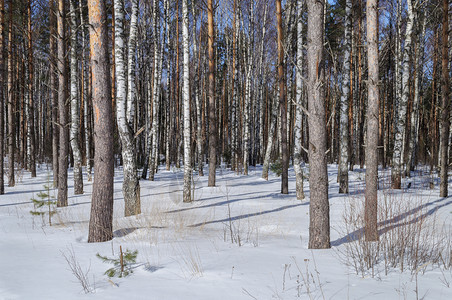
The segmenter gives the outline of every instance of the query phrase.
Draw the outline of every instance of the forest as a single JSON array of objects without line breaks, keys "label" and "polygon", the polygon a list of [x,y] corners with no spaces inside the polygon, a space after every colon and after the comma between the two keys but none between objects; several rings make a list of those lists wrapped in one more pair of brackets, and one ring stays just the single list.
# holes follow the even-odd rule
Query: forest
[{"label": "forest", "polygon": [[[59,251],[86,293],[104,293],[105,299],[117,294],[105,284],[99,287],[79,265],[72,243],[82,243],[78,252],[116,265],[106,275],[125,277],[134,271],[143,273],[129,290],[165,269],[165,263],[153,262],[152,246],[170,248],[183,258],[174,259],[190,277],[208,277],[208,270],[201,266],[206,243],[222,254],[229,246],[218,246],[210,234],[228,245],[260,247],[260,243],[269,243],[268,249],[284,252],[282,284],[262,279],[269,292],[232,284],[238,292],[228,298],[201,281],[199,291],[189,297],[210,299],[329,298],[350,288],[350,282],[332,285],[318,277],[337,254],[334,270],[375,278],[399,269],[399,285],[391,295],[420,299],[432,293],[435,300],[452,296],[452,204],[448,197],[451,138],[451,2],[411,0],[115,0],[0,0],[0,217],[5,232],[11,232],[1,248],[14,255],[13,232],[24,235],[25,225],[62,238],[70,230],[70,237],[65,237]],[[0,298],[28,297],[7,286],[8,278],[0,277]],[[232,280],[240,262],[231,262],[232,267],[223,261],[218,267]],[[381,297],[361,285],[352,296]],[[417,277],[429,269],[434,275],[424,277],[426,288],[422,294]],[[281,238],[308,258],[289,255]],[[157,294],[157,299],[171,298],[190,286],[185,282],[174,295]],[[99,254],[110,248],[117,261]],[[263,267],[257,261],[246,270],[256,272]],[[371,288],[380,289],[386,286],[373,281]],[[320,255],[323,261],[317,266],[313,255]],[[270,253],[256,256],[268,261]],[[52,299],[62,291],[42,297]],[[17,218],[28,221],[18,226]],[[235,258],[238,252],[227,253]]]}]

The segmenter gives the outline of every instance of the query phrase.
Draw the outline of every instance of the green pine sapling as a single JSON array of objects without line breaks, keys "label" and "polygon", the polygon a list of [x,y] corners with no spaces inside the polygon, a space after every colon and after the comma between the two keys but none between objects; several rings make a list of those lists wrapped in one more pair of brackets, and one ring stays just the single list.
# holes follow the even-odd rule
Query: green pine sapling
[{"label": "green pine sapling", "polygon": [[[38,215],[42,217],[43,222],[44,224],[44,216],[47,212],[48,216],[49,226],[53,225],[52,224],[51,220],[52,216],[56,213],[55,204],[56,206],[56,201],[52,201],[52,198],[50,194],[51,187],[50,180],[50,176],[47,176],[47,182],[44,186],[44,191],[39,192],[36,196],[40,199],[31,198],[31,202],[32,200],[35,209],[29,212],[33,215]],[[41,208],[46,205],[47,205],[48,210],[47,211],[39,210],[37,210]]]},{"label": "green pine sapling", "polygon": [[104,262],[107,263],[113,264],[114,266],[106,271],[107,272],[103,273],[109,277],[113,277],[117,276],[120,278],[125,277],[133,273],[132,266],[136,263],[137,253],[138,255],[138,250],[131,252],[130,250],[126,250],[126,252],[122,252],[122,248],[120,245],[120,254],[119,258],[109,258],[105,256],[102,256],[98,253],[95,255]]}]

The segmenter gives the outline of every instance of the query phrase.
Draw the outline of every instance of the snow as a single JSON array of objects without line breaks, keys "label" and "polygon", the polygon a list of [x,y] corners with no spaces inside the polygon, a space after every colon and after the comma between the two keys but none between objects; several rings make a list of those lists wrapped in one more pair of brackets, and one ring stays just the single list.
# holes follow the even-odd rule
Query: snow
[{"label": "snow", "polygon": [[[218,170],[216,188],[207,187],[207,176],[193,178],[195,185],[194,204],[182,203],[183,170],[166,171],[161,168],[155,177],[155,181],[141,180],[142,215],[123,218],[124,207],[121,189],[122,173],[120,169],[115,170],[114,213],[114,240],[104,243],[88,244],[87,239],[92,183],[84,180],[85,195],[73,195],[73,172],[69,171],[69,207],[58,209],[50,227],[46,218],[29,214],[33,207],[30,199],[44,189],[51,172],[44,166],[38,168],[38,178],[31,178],[29,173],[23,171],[15,187],[5,187],[5,194],[0,197],[0,299],[256,299],[416,299],[416,290],[420,299],[452,299],[452,272],[431,264],[424,266],[417,276],[408,270],[393,269],[386,275],[381,265],[376,268],[373,278],[370,271],[363,276],[344,263],[343,255],[347,242],[343,219],[345,204],[352,198],[359,201],[363,200],[364,171],[359,169],[350,173],[350,196],[339,195],[336,181],[337,165],[329,165],[330,214],[332,250],[308,250],[309,198],[308,182],[305,181],[306,200],[296,201],[294,169],[289,172],[289,195],[280,195],[280,179],[271,173],[268,181],[260,179],[262,167],[250,167],[249,176],[238,175],[224,168]],[[439,198],[438,186],[431,191],[419,177],[404,181],[405,186],[411,180],[413,186],[395,194],[403,201],[422,200],[429,213],[427,217],[447,226],[451,226],[452,200]],[[133,265],[133,273],[127,277],[110,279],[103,273],[112,266],[104,263],[96,257],[97,253],[112,258],[118,258],[120,245],[123,250],[138,250],[137,263]],[[86,294],[64,259],[72,254],[88,277],[93,292]]]}]

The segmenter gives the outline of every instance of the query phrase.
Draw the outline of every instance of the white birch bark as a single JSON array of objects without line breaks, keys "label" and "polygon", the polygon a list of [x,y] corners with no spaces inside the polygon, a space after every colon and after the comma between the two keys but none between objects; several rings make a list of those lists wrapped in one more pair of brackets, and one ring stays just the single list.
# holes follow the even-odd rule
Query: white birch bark
[{"label": "white birch bark", "polygon": [[79,8],[81,24],[82,38],[82,55],[83,59],[82,68],[81,72],[83,72],[83,88],[82,90],[84,102],[84,119],[85,137],[86,159],[86,166],[87,178],[88,182],[92,181],[92,165],[91,160],[92,160],[90,151],[91,147],[90,130],[89,96],[89,55],[87,51],[86,26],[87,23],[85,14],[83,12],[83,1],[79,1]]},{"label": "white birch bark", "polygon": [[[194,72],[195,78],[193,86],[193,91],[196,108],[197,126],[197,135],[196,133],[197,139],[196,143],[197,147],[198,176],[204,176],[203,169],[203,151],[202,142],[203,144],[202,135],[202,107],[199,95],[199,63],[195,63],[195,68]],[[200,57],[201,52],[198,53],[198,49],[196,37],[196,30],[194,30],[193,39],[193,49],[194,56],[199,55]],[[192,2],[192,14],[194,18],[195,29],[196,28],[197,20],[195,10],[195,6]]]},{"label": "white birch bark", "polygon": [[153,24],[154,32],[154,75],[152,99],[153,103],[152,108],[152,122],[151,135],[150,139],[152,144],[150,153],[149,164],[149,180],[154,181],[155,170],[158,164],[156,164],[156,160],[158,161],[158,112],[159,104],[160,82],[160,77],[161,55],[158,40],[159,40],[158,21],[159,12],[158,4],[159,0],[154,0]]},{"label": "white birch bark", "polygon": [[348,111],[350,92],[350,63],[351,41],[351,24],[352,4],[352,0],[346,0],[345,30],[344,45],[344,62],[342,76],[343,76],[341,100],[340,105],[340,143],[339,148],[340,152],[339,167],[339,193],[349,193],[348,182],[348,163],[349,151],[348,147],[349,139],[348,129],[349,125],[348,116]]},{"label": "white birch bark", "polygon": [[71,113],[71,124],[70,133],[71,145],[73,153],[74,163],[74,167],[73,171],[74,175],[74,194],[83,194],[82,160],[82,158],[79,141],[80,115],[80,107],[78,91],[78,83],[77,72],[78,68],[77,63],[77,21],[75,0],[70,0],[70,15],[71,37],[70,64],[70,91]]},{"label": "white birch bark", "polygon": [[393,188],[400,189],[401,187],[401,175],[403,159],[403,149],[406,126],[406,119],[407,105],[409,94],[409,61],[411,53],[412,34],[415,15],[412,6],[412,0],[407,0],[408,8],[408,18],[407,23],[405,43],[403,56],[402,85],[402,93],[398,109],[398,122],[396,127],[396,131],[394,143],[393,159],[392,176],[392,182]]},{"label": "white birch bark", "polygon": [[274,140],[274,136],[276,128],[277,123],[276,125],[278,106],[278,101],[279,97],[274,97],[272,94],[272,101],[271,112],[269,120],[270,127],[268,131],[267,147],[265,153],[263,167],[262,178],[266,180],[268,180],[268,172],[270,160],[270,158],[273,146]]},{"label": "white birch bark", "polygon": [[303,183],[303,171],[301,165],[302,137],[302,110],[301,105],[303,105],[303,81],[302,77],[303,59],[303,22],[302,17],[304,0],[297,0],[297,9],[298,13],[297,24],[297,51],[296,62],[297,66],[296,79],[296,102],[297,104],[295,108],[294,140],[294,168],[296,179],[296,194],[298,200],[304,200]]},{"label": "white birch bark", "polygon": [[189,25],[188,6],[188,0],[183,0],[182,13],[182,21],[183,19],[182,29],[183,62],[183,86],[182,90],[183,108],[183,118],[184,130],[183,134],[184,146],[184,176],[183,199],[184,202],[190,202],[194,199],[191,199],[191,178],[192,174],[191,161],[190,138],[190,94],[189,59],[189,38],[188,29]]},{"label": "white birch bark", "polygon": [[138,4],[139,0],[131,0],[132,9],[131,14],[130,27],[128,43],[127,70],[127,103],[126,107],[127,111],[126,117],[130,128],[133,129],[133,122],[135,113],[136,97],[135,76],[136,78],[135,71],[136,71],[135,56],[137,42],[138,18],[139,8]]},{"label": "white birch bark", "polygon": [[115,65],[116,75],[115,73],[117,91],[116,96],[116,113],[119,133],[121,138],[124,176],[124,180],[122,189],[125,203],[125,216],[135,215],[141,213],[140,200],[140,188],[137,173],[134,142],[132,129],[128,121],[126,78],[125,61],[124,15],[124,0],[114,0],[115,18]]},{"label": "white birch bark", "polygon": [[409,140],[409,152],[408,157],[409,161],[407,164],[407,175],[410,176],[410,171],[414,170],[418,143],[419,119],[419,108],[421,93],[422,93],[421,89],[423,77],[424,49],[425,30],[426,24],[426,14],[427,10],[423,6],[424,14],[422,22],[420,23],[419,34],[417,38],[415,67],[416,69],[416,75],[414,85],[414,95],[412,112],[411,117],[410,142]]}]

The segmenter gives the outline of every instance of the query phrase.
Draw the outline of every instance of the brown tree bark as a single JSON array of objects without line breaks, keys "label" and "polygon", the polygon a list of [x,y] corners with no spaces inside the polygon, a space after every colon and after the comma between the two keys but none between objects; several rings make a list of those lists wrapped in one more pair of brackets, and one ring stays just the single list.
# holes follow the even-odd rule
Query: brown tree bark
[{"label": "brown tree bark", "polygon": [[57,72],[57,62],[56,58],[57,54],[57,46],[55,38],[56,36],[56,19],[55,0],[49,0],[50,12],[50,44],[49,48],[50,52],[50,83],[52,110],[51,114],[52,118],[52,158],[53,180],[54,187],[58,187],[59,161],[58,155],[59,141],[58,111],[58,103]]},{"label": "brown tree bark", "polygon": [[36,177],[36,155],[35,136],[34,115],[33,80],[34,75],[33,56],[33,43],[32,36],[31,11],[31,6],[32,0],[29,0],[27,9],[28,21],[28,98],[28,127],[29,133],[28,131],[29,138],[28,142],[30,143],[29,148],[29,156],[27,160],[28,162],[29,170],[31,173],[31,177]]},{"label": "brown tree bark", "polygon": [[7,53],[8,59],[8,81],[7,85],[8,93],[7,95],[8,99],[8,158],[8,185],[11,187],[15,186],[14,162],[15,160],[15,133],[15,103],[13,93],[13,62],[12,58],[13,54],[12,50],[13,28],[12,12],[13,8],[13,0],[9,0],[9,18],[8,49]]},{"label": "brown tree bark", "polygon": [[207,0],[208,18],[208,43],[209,65],[209,132],[209,171],[208,186],[215,186],[216,176],[216,157],[217,135],[216,128],[215,105],[215,68],[214,45],[214,24],[213,17],[214,13],[212,0]]},{"label": "brown tree bark", "polygon": [[378,152],[379,124],[378,120],[379,112],[379,95],[378,84],[379,80],[378,37],[378,0],[367,0],[367,23],[368,57],[368,97],[367,120],[367,138],[365,152],[366,168],[365,212],[365,239],[368,241],[378,241],[377,215],[378,171]]},{"label": "brown tree bark", "polygon": [[[4,105],[5,101],[4,94],[4,89],[0,87],[0,195],[4,194],[4,134]],[[4,0],[0,0],[0,86],[4,86],[4,42]]]},{"label": "brown tree bark", "polygon": [[328,189],[327,163],[326,158],[326,127],[324,99],[324,68],[323,51],[324,35],[323,31],[324,15],[324,1],[312,0],[307,0],[307,6],[308,10],[307,57],[308,64],[307,69],[308,76],[307,89],[309,114],[308,118],[309,128],[309,157],[310,175],[309,179],[310,197],[310,208],[309,249],[317,249],[330,248],[330,231],[329,212]]},{"label": "brown tree bark", "polygon": [[440,176],[440,197],[448,197],[448,155],[450,122],[449,120],[450,110],[449,87],[449,72],[448,41],[449,30],[448,9],[449,7],[448,0],[443,0],[443,9],[442,32],[442,67],[441,90],[441,99],[442,97],[441,106],[441,146],[440,153],[441,157]]},{"label": "brown tree bark", "polygon": [[113,183],[114,169],[113,146],[113,116],[111,100],[111,79],[109,59],[108,42],[106,0],[88,0],[88,4],[90,31],[90,47],[92,71],[92,94],[94,114],[94,141],[95,145],[94,168],[94,179],[89,230],[88,242],[101,242],[111,240],[113,236],[112,228],[113,210]]},{"label": "brown tree bark", "polygon": [[282,179],[281,184],[281,194],[288,194],[288,172],[289,158],[287,140],[287,114],[286,91],[285,77],[284,58],[284,41],[282,23],[282,13],[281,2],[280,0],[276,0],[276,13],[277,21],[278,43],[278,67],[279,93],[279,106],[281,117],[280,131],[281,137],[281,159],[282,171],[281,175]]},{"label": "brown tree bark", "polygon": [[57,207],[63,207],[68,205],[68,198],[67,200],[68,188],[67,182],[68,174],[69,139],[68,125],[67,98],[68,98],[67,89],[67,75],[66,52],[65,7],[66,5],[65,0],[58,0],[57,22],[58,40],[57,42],[58,46],[58,74],[59,78],[58,95],[59,123],[59,168]]}]

